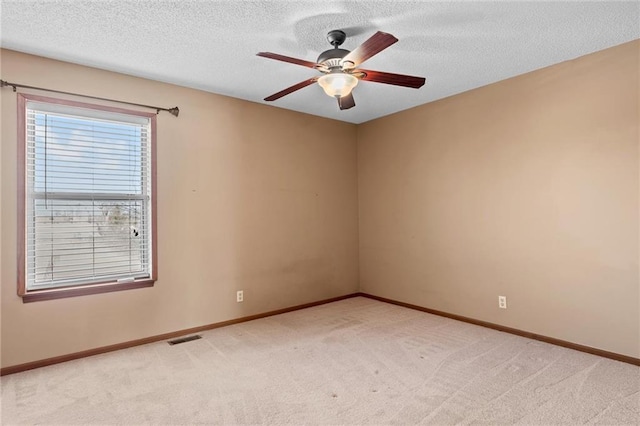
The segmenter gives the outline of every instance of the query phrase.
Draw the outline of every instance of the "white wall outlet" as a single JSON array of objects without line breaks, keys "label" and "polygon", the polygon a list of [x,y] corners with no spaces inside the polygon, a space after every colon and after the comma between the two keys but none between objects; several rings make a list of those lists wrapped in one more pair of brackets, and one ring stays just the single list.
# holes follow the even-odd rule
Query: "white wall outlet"
[{"label": "white wall outlet", "polygon": [[507,309],[507,300],[506,296],[498,296],[498,307],[502,309]]},{"label": "white wall outlet", "polygon": [[239,302],[243,302],[244,297],[243,295],[243,291],[241,290],[239,291],[237,291],[237,300],[238,304]]}]

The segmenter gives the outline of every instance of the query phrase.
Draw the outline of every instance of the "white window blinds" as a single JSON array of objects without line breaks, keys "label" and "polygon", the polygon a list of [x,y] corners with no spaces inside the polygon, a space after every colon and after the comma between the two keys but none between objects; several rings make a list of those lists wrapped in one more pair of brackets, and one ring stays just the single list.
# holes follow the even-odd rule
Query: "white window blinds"
[{"label": "white window blinds", "polygon": [[137,116],[83,108],[29,101],[26,107],[26,291],[47,288],[111,282],[129,282],[150,277],[151,271],[151,146],[150,123],[147,117]]}]

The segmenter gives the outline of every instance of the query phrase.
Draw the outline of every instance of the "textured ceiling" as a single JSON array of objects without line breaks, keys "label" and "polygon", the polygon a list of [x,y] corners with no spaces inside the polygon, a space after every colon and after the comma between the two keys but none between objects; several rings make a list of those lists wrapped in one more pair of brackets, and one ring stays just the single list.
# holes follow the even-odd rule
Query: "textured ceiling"
[{"label": "textured ceiling", "polygon": [[541,2],[500,1],[496,2],[368,1],[87,1],[2,1],[0,43],[6,48],[199,89],[261,103],[265,97],[318,74],[316,70],[254,56],[258,51],[270,51],[315,62],[319,53],[331,47],[326,40],[326,32],[340,28],[349,35],[342,48],[352,50],[378,30],[394,34],[400,41],[366,62],[364,68],[426,77],[427,84],[419,90],[361,81],[353,92],[357,106],[340,112],[335,101],[325,95],[319,85],[313,85],[271,103],[275,106],[354,123],[363,122],[632,40],[640,38],[640,2],[587,2],[583,1]]}]

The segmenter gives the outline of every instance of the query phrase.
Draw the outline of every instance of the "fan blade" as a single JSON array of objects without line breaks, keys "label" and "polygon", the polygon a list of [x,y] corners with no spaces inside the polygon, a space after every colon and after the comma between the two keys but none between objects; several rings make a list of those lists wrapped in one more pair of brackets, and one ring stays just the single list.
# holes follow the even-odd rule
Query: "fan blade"
[{"label": "fan blade", "polygon": [[349,109],[355,106],[355,102],[352,93],[349,94],[338,98],[338,103],[340,110],[344,110]]},{"label": "fan blade", "polygon": [[358,65],[385,49],[398,41],[393,35],[378,31],[371,37],[362,44],[345,56],[342,60],[342,64],[349,62],[353,64],[352,68]]},{"label": "fan blade", "polygon": [[376,71],[360,69],[352,70],[352,74],[364,73],[364,74],[360,79],[362,80],[393,85],[414,88],[419,88],[423,86],[426,80],[424,77],[420,77],[398,74]]},{"label": "fan blade", "polygon": [[303,81],[283,90],[263,99],[266,101],[273,101],[298,90],[310,85],[316,82],[317,78],[316,77]]},{"label": "fan blade", "polygon": [[295,64],[311,68],[315,68],[321,65],[312,62],[290,57],[282,55],[269,52],[260,52],[256,54],[258,56],[281,61]]}]

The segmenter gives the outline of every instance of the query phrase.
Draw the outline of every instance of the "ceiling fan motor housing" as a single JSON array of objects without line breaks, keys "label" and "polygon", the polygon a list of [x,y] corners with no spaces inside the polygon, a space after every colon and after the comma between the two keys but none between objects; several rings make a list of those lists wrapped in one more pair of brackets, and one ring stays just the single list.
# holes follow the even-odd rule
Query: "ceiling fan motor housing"
[{"label": "ceiling fan motor housing", "polygon": [[346,34],[341,30],[331,30],[327,35],[327,39],[334,48],[325,51],[320,54],[317,60],[317,63],[322,65],[331,72],[337,71],[337,68],[342,68],[342,59],[351,51],[339,48],[339,46],[343,44],[346,39]]},{"label": "ceiling fan motor housing", "polygon": [[329,69],[337,67],[341,67],[341,60],[351,51],[339,48],[335,48],[324,51],[320,54],[317,60],[317,63],[324,65]]}]

